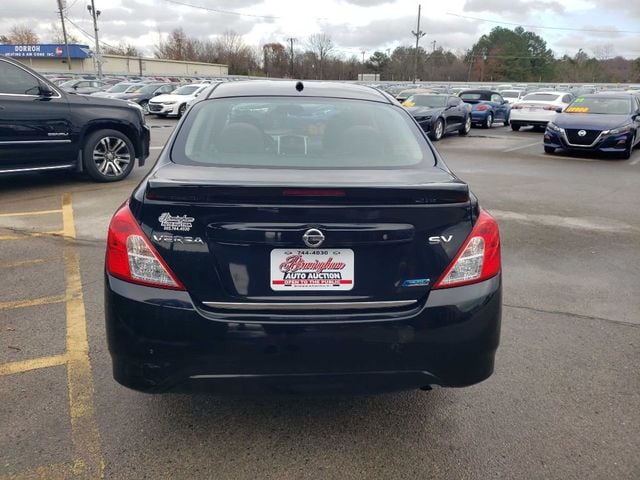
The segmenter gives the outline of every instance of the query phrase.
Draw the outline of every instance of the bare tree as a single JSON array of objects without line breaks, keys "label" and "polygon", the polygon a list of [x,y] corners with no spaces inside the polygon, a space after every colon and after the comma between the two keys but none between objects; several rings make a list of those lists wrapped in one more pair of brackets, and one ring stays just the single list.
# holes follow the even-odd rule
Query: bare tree
[{"label": "bare tree", "polygon": [[329,58],[335,47],[330,37],[324,33],[317,33],[310,36],[308,40],[308,49],[316,56],[318,65],[317,66],[318,78],[323,80],[324,69],[326,61]]},{"label": "bare tree", "polygon": [[157,58],[186,61],[196,61],[202,52],[202,42],[197,39],[189,38],[181,27],[173,30],[166,40],[161,39],[155,47],[155,55]]},{"label": "bare tree", "polygon": [[23,24],[21,25],[15,25],[11,28],[10,33],[8,37],[9,43],[18,44],[39,44],[39,39],[37,35],[33,29],[27,25]]},{"label": "bare tree", "polygon": [[[51,24],[51,39],[53,43],[60,44],[64,44],[64,36],[62,30],[60,26],[56,21]],[[74,35],[70,32],[67,26],[67,40],[69,44],[75,44],[79,43],[79,39]]]},{"label": "bare tree", "polygon": [[122,42],[118,46],[114,47],[104,47],[103,53],[110,55],[114,55],[134,57],[139,57],[142,55],[139,49],[133,45]]}]

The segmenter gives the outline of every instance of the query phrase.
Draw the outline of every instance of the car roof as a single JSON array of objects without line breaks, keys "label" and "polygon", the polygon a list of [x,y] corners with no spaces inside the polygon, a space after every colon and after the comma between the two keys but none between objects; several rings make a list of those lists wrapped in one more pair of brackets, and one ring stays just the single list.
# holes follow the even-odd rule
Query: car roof
[{"label": "car roof", "polygon": [[[207,98],[216,98],[242,96],[279,96],[340,98],[373,101],[385,103],[392,103],[391,99],[384,93],[374,88],[360,85],[318,81],[267,80],[254,80],[250,81],[226,82],[217,84],[211,91]],[[300,83],[304,87],[299,92],[296,87]]]}]

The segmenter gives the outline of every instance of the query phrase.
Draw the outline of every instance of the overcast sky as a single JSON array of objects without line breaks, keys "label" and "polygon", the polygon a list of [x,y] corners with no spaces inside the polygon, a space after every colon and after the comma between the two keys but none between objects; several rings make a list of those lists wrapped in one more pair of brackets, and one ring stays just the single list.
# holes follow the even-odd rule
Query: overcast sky
[{"label": "overcast sky", "polygon": [[[285,42],[288,37],[296,37],[301,47],[310,33],[321,32],[329,34],[338,48],[338,53],[348,56],[366,50],[368,56],[375,50],[383,50],[414,43],[410,30],[415,30],[418,1],[402,0],[174,0],[183,3],[232,12],[237,14],[210,12],[192,7],[178,5],[171,0],[95,0],[96,8],[102,11],[99,22],[101,40],[114,46],[122,41],[136,45],[149,55],[161,35],[181,26],[187,34],[202,38],[213,37],[227,29],[232,29],[243,35],[246,42],[255,45],[273,41]],[[445,48],[462,51],[472,46],[479,36],[497,25],[486,20],[506,22],[503,26],[514,28],[510,23],[554,28],[528,28],[542,36],[557,55],[574,54],[580,48],[591,53],[607,45],[612,54],[633,58],[640,57],[640,28],[640,0],[422,0],[422,29],[426,34],[420,44],[429,48],[432,41]],[[42,41],[50,40],[53,23],[59,23],[56,0],[3,0],[0,18],[0,33],[7,33],[14,23],[27,24],[35,28]],[[67,0],[69,19],[86,32],[93,33],[86,0]],[[70,24],[69,29],[86,44],[93,40]],[[573,31],[568,29],[595,30],[591,31]]]}]

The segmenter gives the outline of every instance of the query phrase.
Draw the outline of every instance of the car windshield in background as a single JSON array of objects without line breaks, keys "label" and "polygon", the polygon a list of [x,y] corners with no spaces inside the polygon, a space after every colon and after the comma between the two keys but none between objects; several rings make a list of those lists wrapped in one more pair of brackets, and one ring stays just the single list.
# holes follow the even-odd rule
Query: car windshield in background
[{"label": "car windshield in background", "polygon": [[486,93],[472,92],[466,92],[461,94],[460,93],[460,98],[464,101],[490,101],[491,97],[491,95]]},{"label": "car windshield in background", "polygon": [[197,90],[202,87],[196,86],[183,86],[172,92],[173,94],[178,95],[191,95],[197,91]]},{"label": "car windshield in background", "polygon": [[161,87],[163,85],[157,84],[153,84],[151,85],[147,85],[139,87],[135,92],[137,93],[144,94],[149,94],[154,93],[157,89]]},{"label": "car windshield in background", "polygon": [[78,83],[80,82],[77,80],[69,80],[60,84],[60,87],[63,88],[67,88],[72,87]]},{"label": "car windshield in background", "polygon": [[446,106],[447,96],[443,95],[411,95],[404,103],[404,105],[409,107],[414,106],[419,106],[433,108],[438,108]]},{"label": "car windshield in background", "polygon": [[631,100],[626,98],[614,98],[603,96],[595,96],[593,97],[580,97],[570,104],[564,112],[569,113],[608,114],[619,115],[629,115],[632,110]]},{"label": "car windshield in background", "polygon": [[112,93],[122,93],[128,90],[131,86],[131,84],[117,84],[107,90],[107,92]]},{"label": "car windshield in background", "polygon": [[501,94],[504,98],[518,98],[521,92],[517,91],[502,91]]},{"label": "car windshield in background", "polygon": [[553,102],[557,100],[561,95],[551,93],[547,94],[548,93],[536,93],[527,95],[522,99],[525,101],[538,101]]},{"label": "car windshield in background", "polygon": [[427,161],[432,165],[435,160],[407,113],[389,104],[338,99],[311,98],[299,99],[284,97],[241,97],[207,101],[195,105],[178,134],[171,158],[175,163],[220,166],[271,168],[349,169],[354,168],[394,168],[411,167]]}]

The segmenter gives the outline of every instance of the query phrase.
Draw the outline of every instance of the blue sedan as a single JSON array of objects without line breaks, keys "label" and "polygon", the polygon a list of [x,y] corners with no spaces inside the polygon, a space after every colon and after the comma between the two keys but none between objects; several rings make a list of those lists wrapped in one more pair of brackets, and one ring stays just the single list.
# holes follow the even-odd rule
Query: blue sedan
[{"label": "blue sedan", "polygon": [[508,102],[497,92],[489,90],[468,90],[460,93],[459,96],[464,102],[471,105],[471,119],[473,124],[482,126],[482,128],[491,128],[494,121],[502,122],[505,126],[509,124],[510,112],[511,108]]},{"label": "blue sedan", "polygon": [[636,96],[627,94],[617,95],[585,95],[578,98],[552,121],[548,123],[544,137],[544,149],[546,153],[554,153],[556,149],[579,151],[586,151],[617,154],[624,159],[630,158],[633,149],[640,139],[637,133],[640,127],[640,100]]}]

